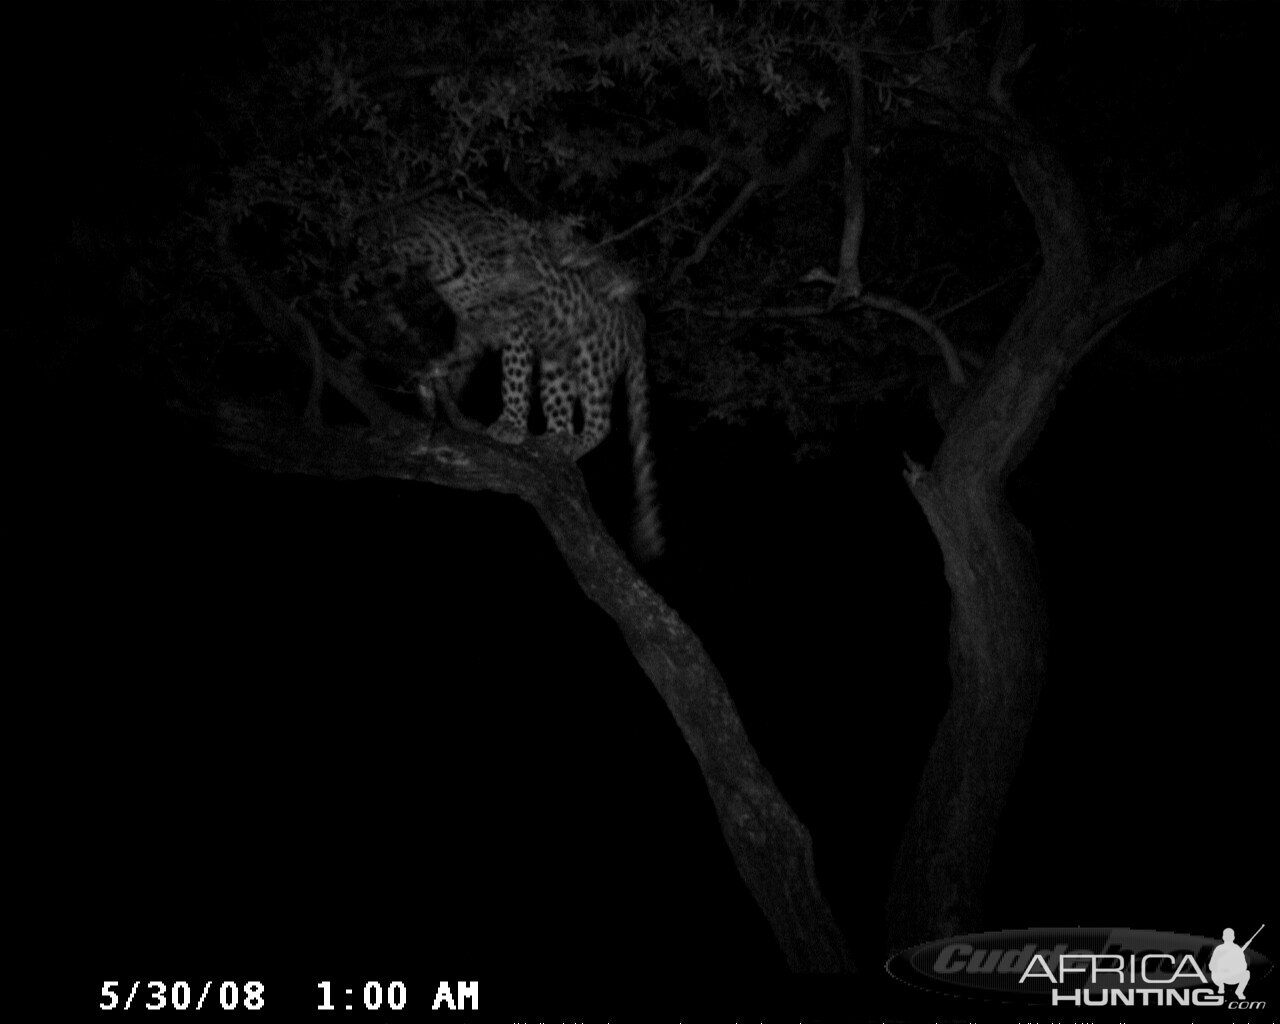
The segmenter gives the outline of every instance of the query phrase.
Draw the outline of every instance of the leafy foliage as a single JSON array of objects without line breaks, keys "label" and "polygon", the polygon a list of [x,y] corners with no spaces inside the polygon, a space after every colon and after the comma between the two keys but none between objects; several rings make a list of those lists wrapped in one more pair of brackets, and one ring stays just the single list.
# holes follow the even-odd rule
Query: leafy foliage
[{"label": "leafy foliage", "polygon": [[[219,219],[234,221],[236,250],[287,300],[356,328],[378,358],[408,359],[403,305],[410,297],[362,286],[353,246],[357,219],[407,193],[444,188],[486,198],[534,217],[576,218],[590,237],[606,237],[640,224],[615,246],[640,278],[659,283],[752,170],[744,161],[782,160],[804,135],[809,119],[832,106],[840,92],[839,56],[854,27],[827,4],[436,4],[380,7],[345,5],[252,9],[238,30],[262,40],[261,69],[234,82],[218,97],[217,149],[239,156],[208,192],[208,212],[190,224],[195,246],[213,235]],[[754,395],[749,379],[763,370],[748,349],[741,359],[723,361],[705,395]],[[700,187],[719,151],[730,147],[747,156],[724,162],[719,182]],[[724,287],[730,280],[712,268],[706,285]],[[744,256],[758,248],[748,234],[737,241]],[[729,396],[719,414],[734,416],[740,401]],[[733,275],[739,277],[761,261],[749,258]],[[757,398],[745,397],[742,410],[759,408]]]},{"label": "leafy foliage", "polygon": [[[313,321],[330,350],[347,353],[357,341],[393,380],[413,369],[432,333],[447,335],[449,324],[419,283],[380,288],[363,277],[356,230],[360,217],[404,196],[437,189],[471,194],[535,219],[574,225],[589,240],[612,240],[611,251],[644,286],[658,391],[693,404],[692,420],[774,418],[800,439],[819,442],[829,418],[800,415],[793,396],[811,394],[805,383],[824,378],[835,406],[866,401],[873,377],[898,381],[902,367],[881,361],[886,344],[914,359],[919,333],[902,321],[867,313],[822,311],[822,291],[802,282],[807,271],[836,264],[844,209],[842,145],[855,40],[866,97],[867,242],[861,254],[864,280],[928,312],[997,286],[948,325],[959,345],[981,351],[1007,323],[1036,257],[1035,233],[997,157],[920,126],[927,91],[971,78],[978,89],[994,38],[993,7],[961,4],[946,38],[936,43],[927,8],[901,4],[719,3],[478,3],[265,5],[239,9],[208,29],[225,59],[197,80],[186,216],[166,223],[134,266],[144,290],[171,297],[169,304],[149,305],[153,339],[184,335],[184,350],[197,349],[190,323],[217,324],[198,369],[206,374],[226,345],[231,309],[248,340],[261,333],[223,286],[212,242],[222,221],[234,223],[233,247],[258,280]],[[1083,153],[1118,212],[1105,223],[1119,245],[1141,233],[1158,195],[1161,216],[1186,209],[1188,190],[1175,179],[1156,189],[1122,187],[1129,164],[1180,168],[1163,155],[1187,119],[1170,120],[1157,144],[1138,151],[1140,134],[1124,136],[1133,156],[1100,146]],[[1084,108],[1101,100],[1064,71],[1048,74],[1031,61],[1021,98],[1061,138],[1078,141]],[[1107,80],[1103,105],[1114,134],[1145,116],[1142,96]],[[762,305],[818,307],[744,341],[740,328]],[[673,307],[736,310],[749,318],[673,315]],[[768,358],[769,337],[789,339],[791,359]],[[1082,37],[1068,12],[1045,13],[1065,21],[1064,46]],[[1170,73],[1195,61],[1191,42]],[[835,130],[824,142],[816,129],[834,117]],[[756,382],[781,374],[788,380],[761,390]],[[706,258],[689,259],[706,242]]]}]

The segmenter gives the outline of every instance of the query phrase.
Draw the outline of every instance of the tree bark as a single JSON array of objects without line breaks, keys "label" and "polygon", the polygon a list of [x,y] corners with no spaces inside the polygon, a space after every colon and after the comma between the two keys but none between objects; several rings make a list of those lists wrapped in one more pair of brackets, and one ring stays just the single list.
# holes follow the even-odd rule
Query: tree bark
[{"label": "tree bark", "polygon": [[[895,951],[931,938],[974,930],[981,919],[981,898],[999,822],[1021,758],[1046,675],[1045,620],[1034,552],[1029,535],[1013,515],[1004,496],[1005,471],[1022,458],[1017,452],[1047,414],[1063,368],[1053,344],[1066,304],[1048,284],[1038,289],[1003,360],[986,375],[960,411],[930,471],[913,466],[906,477],[940,545],[952,601],[949,666],[954,687],[925,766],[897,858],[888,909],[890,945]],[[1077,333],[1086,329],[1084,316],[1062,328]]]},{"label": "tree bark", "polygon": [[[665,702],[701,770],[723,834],[741,878],[765,916],[791,971],[808,973],[852,973],[854,968],[846,942],[817,883],[810,833],[785,800],[753,748],[722,677],[695,634],[637,572],[594,512],[581,473],[555,441],[533,438],[518,447],[500,444],[485,436],[454,431],[434,436],[429,428],[385,406],[374,391],[322,351],[308,322],[267,289],[251,279],[231,249],[227,221],[218,228],[218,248],[232,280],[263,325],[312,368],[314,379],[306,423],[225,401],[215,411],[187,410],[215,421],[220,445],[260,469],[350,480],[377,476],[430,482],[453,488],[515,494],[535,508],[585,595],[614,619],[632,653]],[[371,420],[368,428],[327,428],[319,422],[317,390],[323,380]]]},{"label": "tree bark", "polygon": [[216,413],[220,445],[257,468],[340,479],[381,477],[417,480],[465,490],[487,490],[518,495],[535,508],[586,596],[613,618],[633,655],[662,697],[699,765],[723,834],[741,878],[766,919],[792,972],[849,974],[854,970],[847,946],[816,880],[811,835],[785,800],[751,744],[722,677],[694,633],[637,572],[594,513],[580,472],[552,443],[533,439],[518,447],[505,446],[481,436],[449,432],[434,438],[420,425],[410,431],[401,420],[390,428],[324,429],[227,402]]},{"label": "tree bark", "polygon": [[1045,681],[1047,666],[1045,615],[1031,536],[1012,514],[1005,495],[1005,482],[1031,449],[1071,368],[1142,300],[1276,208],[1276,170],[1267,168],[1249,188],[1191,225],[1182,236],[1145,254],[1128,254],[1106,271],[1099,271],[1093,214],[1061,156],[1012,109],[1004,81],[1021,49],[1020,31],[1003,32],[987,98],[963,104],[953,91],[927,119],[975,139],[1004,157],[1038,234],[1044,268],[984,372],[955,413],[930,470],[912,465],[905,476],[940,545],[952,598],[949,665],[953,692],[932,744],[897,856],[887,904],[888,939],[892,953],[928,940],[980,929],[983,925],[981,900],[998,830]]}]

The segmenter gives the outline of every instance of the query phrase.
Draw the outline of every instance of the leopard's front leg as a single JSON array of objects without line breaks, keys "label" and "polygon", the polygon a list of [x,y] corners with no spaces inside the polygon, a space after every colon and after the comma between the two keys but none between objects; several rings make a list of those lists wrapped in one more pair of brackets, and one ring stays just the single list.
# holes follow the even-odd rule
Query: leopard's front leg
[{"label": "leopard's front leg", "polygon": [[502,348],[502,382],[503,412],[497,421],[488,428],[489,435],[505,443],[521,443],[527,435],[534,350],[525,338],[511,338]]}]

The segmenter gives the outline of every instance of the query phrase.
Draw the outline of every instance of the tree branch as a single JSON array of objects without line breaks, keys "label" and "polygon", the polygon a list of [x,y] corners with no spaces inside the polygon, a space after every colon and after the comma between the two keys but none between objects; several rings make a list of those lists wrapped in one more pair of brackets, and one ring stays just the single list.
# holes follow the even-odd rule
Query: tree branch
[{"label": "tree branch", "polygon": [[839,267],[833,297],[834,302],[861,295],[863,287],[860,271],[860,253],[865,224],[866,117],[861,54],[856,42],[850,41],[845,73],[849,91],[849,140],[844,153],[844,224],[839,259]]},{"label": "tree branch", "polygon": [[[864,291],[858,297],[849,299],[836,306],[829,305],[825,308],[826,312],[863,306],[893,313],[911,322],[928,334],[938,348],[947,367],[950,380],[955,385],[964,386],[967,382],[958,353],[946,333],[930,318],[915,308],[894,298]],[[835,284],[833,295],[838,294],[839,282],[821,268],[814,268],[803,277],[807,281],[820,281]]]},{"label": "tree branch", "polygon": [[586,596],[614,619],[631,651],[667,705],[700,768],[737,870],[764,914],[792,971],[847,974],[854,969],[846,944],[816,881],[811,835],[786,802],[749,741],[723,679],[693,632],[641,578],[594,512],[581,473],[555,440],[530,439],[517,448],[480,435],[449,432],[433,438],[430,429],[380,405],[362,385],[334,372],[306,320],[252,280],[230,251],[228,223],[222,221],[218,232],[223,259],[245,299],[267,328],[301,356],[320,360],[328,383],[367,413],[370,428],[323,429],[317,416],[304,430],[297,421],[229,402],[219,406],[216,419],[221,447],[263,469],[345,479],[375,476],[428,481],[452,488],[516,494],[535,508]]},{"label": "tree branch", "polygon": [[762,180],[756,176],[746,182],[730,205],[703,235],[692,253],[677,263],[670,276],[671,281],[677,280],[683,276],[689,267],[698,263],[704,258],[717,237],[740,211],[761,186]]},{"label": "tree branch", "polygon": [[[727,147],[711,140],[700,132],[680,132],[651,145],[663,147],[695,139],[719,160],[727,160],[743,167],[750,176],[733,201],[703,235],[692,253],[677,263],[668,279],[677,280],[692,266],[702,261],[718,236],[757,191],[765,187],[787,187],[803,179],[813,172],[828,141],[844,131],[839,112],[833,109],[825,112],[812,122],[804,140],[784,166],[771,166],[757,148],[740,149]],[[651,147],[629,152],[642,152]]]},{"label": "tree branch", "polygon": [[216,417],[221,446],[262,468],[344,479],[378,476],[424,481],[456,489],[516,494],[534,507],[585,595],[615,621],[632,653],[668,707],[697,762],[739,874],[766,917],[792,971],[845,974],[854,970],[845,941],[817,884],[810,833],[784,799],[750,743],[725,683],[695,634],[636,571],[593,510],[582,475],[554,441],[531,439],[519,446],[504,445],[485,436],[446,432],[433,437],[422,426],[411,432],[375,428],[302,430],[296,421],[239,405],[223,404]]},{"label": "tree branch", "polygon": [[306,412],[307,420],[318,427],[320,422],[319,401],[325,385],[329,386],[374,424],[388,425],[400,420],[412,422],[382,401],[361,376],[346,365],[324,352],[312,324],[268,289],[252,280],[247,271],[235,256],[230,245],[230,223],[224,218],[219,220],[216,232],[218,253],[224,266],[244,301],[270,334],[285,345],[313,369]]},{"label": "tree branch", "polygon": [[1113,268],[1099,287],[1098,322],[1109,321],[1125,314],[1139,302],[1191,269],[1213,248],[1237,237],[1257,222],[1277,213],[1280,203],[1277,186],[1280,181],[1280,168],[1274,165],[1264,169],[1247,189],[1223,202],[1191,225],[1178,238],[1154,248],[1135,259],[1126,260]]},{"label": "tree branch", "polygon": [[722,160],[718,158],[712,161],[700,172],[687,190],[658,210],[636,222],[625,229],[603,239],[599,242],[586,247],[586,252],[613,244],[653,222],[660,219],[685,202],[714,176],[722,164]]},{"label": "tree branch", "polygon": [[962,387],[966,385],[966,378],[960,359],[954,346],[945,332],[930,318],[918,310],[894,298],[864,291],[856,301],[865,306],[896,314],[914,324],[933,340],[940,353],[947,368],[949,378],[952,384]]}]

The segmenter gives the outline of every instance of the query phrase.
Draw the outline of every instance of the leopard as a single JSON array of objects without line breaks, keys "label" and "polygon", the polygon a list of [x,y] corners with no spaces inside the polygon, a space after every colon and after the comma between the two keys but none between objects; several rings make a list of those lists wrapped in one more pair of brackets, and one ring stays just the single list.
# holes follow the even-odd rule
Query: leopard
[{"label": "leopard", "polygon": [[[378,247],[387,254],[391,270],[406,277],[420,272],[455,318],[455,334],[451,353],[430,363],[417,378],[423,395],[439,379],[457,394],[486,350],[500,351],[502,411],[487,433],[504,443],[519,444],[528,434],[534,364],[538,364],[539,397],[548,435],[553,435],[575,461],[594,450],[610,434],[613,391],[625,373],[634,489],[634,511],[631,536],[633,554],[646,563],[663,553],[664,543],[656,498],[649,426],[645,320],[637,302],[635,281],[581,238],[565,220],[531,221],[501,208],[439,193],[388,210],[373,222]],[[574,430],[575,410],[581,413],[581,431]]]}]

